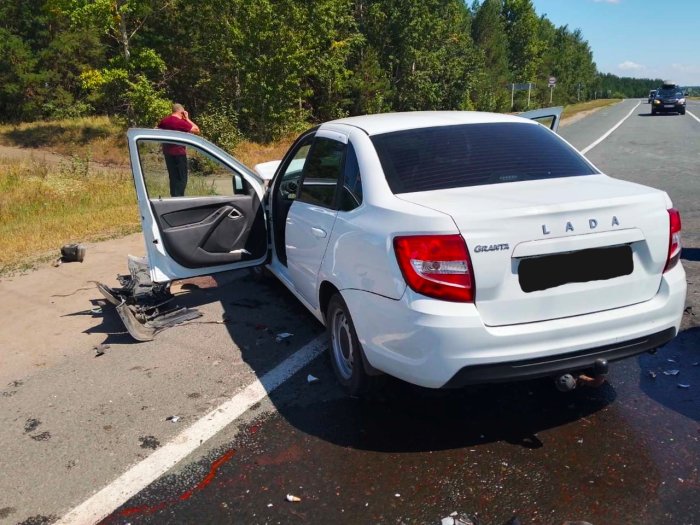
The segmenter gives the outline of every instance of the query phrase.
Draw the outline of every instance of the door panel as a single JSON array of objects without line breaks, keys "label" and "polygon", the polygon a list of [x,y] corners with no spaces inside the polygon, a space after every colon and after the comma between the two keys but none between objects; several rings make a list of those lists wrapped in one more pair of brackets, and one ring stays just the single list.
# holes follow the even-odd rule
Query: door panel
[{"label": "door panel", "polygon": [[560,123],[561,115],[563,111],[563,107],[550,107],[521,113],[517,116],[534,120],[555,132],[558,132],[558,128]]},{"label": "door panel", "polygon": [[187,268],[197,268],[205,266],[258,259],[265,256],[266,248],[263,218],[258,197],[244,196],[196,198],[157,200],[151,202],[166,250],[175,261]]},{"label": "door panel", "polygon": [[[205,140],[192,134],[162,130],[132,129],[127,132],[131,162],[152,278],[154,282],[159,282],[215,273],[260,264],[266,260],[268,251],[265,212],[261,202],[264,195],[263,181],[253,172],[222,150]],[[172,145],[186,146],[185,162],[179,159],[180,172],[171,170],[172,163],[165,163],[166,154],[172,155]],[[169,197],[174,176],[186,181],[185,196]]]}]

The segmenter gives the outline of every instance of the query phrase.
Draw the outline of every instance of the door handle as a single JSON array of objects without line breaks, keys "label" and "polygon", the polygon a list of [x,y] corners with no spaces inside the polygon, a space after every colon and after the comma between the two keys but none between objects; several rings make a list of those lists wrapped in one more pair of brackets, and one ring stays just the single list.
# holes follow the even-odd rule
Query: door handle
[{"label": "door handle", "polygon": [[327,232],[321,228],[313,227],[311,229],[313,235],[318,238],[324,238],[327,236]]}]

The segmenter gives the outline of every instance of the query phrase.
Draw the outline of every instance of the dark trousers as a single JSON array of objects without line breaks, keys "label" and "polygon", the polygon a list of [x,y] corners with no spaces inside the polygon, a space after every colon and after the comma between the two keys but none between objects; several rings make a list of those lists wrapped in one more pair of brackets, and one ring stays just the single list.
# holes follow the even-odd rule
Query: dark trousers
[{"label": "dark trousers", "polygon": [[187,184],[188,174],[187,159],[186,155],[174,155],[164,154],[166,164],[169,176],[170,188],[170,193],[172,197],[184,196]]}]

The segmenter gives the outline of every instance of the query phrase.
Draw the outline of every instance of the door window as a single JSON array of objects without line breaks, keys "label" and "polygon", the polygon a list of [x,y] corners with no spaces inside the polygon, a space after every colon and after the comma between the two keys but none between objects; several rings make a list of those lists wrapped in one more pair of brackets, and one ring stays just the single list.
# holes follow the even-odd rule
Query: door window
[{"label": "door window", "polygon": [[351,143],[347,149],[341,193],[340,200],[340,211],[350,211],[360,206],[362,202],[362,185],[359,167],[356,155]]},{"label": "door window", "polygon": [[299,199],[300,201],[328,208],[335,208],[335,199],[338,182],[342,180],[344,156],[346,148],[345,144],[325,137],[318,137],[314,142],[304,167],[303,176],[303,181]]},{"label": "door window", "polygon": [[230,196],[240,194],[249,194],[253,190],[246,181],[227,166],[195,147],[154,140],[139,140],[137,143],[139,159],[149,198],[221,196]]},{"label": "door window", "polygon": [[299,142],[292,158],[284,169],[279,187],[279,196],[283,199],[289,201],[297,199],[299,191],[299,184],[304,167],[313,139],[314,135],[310,134]]}]

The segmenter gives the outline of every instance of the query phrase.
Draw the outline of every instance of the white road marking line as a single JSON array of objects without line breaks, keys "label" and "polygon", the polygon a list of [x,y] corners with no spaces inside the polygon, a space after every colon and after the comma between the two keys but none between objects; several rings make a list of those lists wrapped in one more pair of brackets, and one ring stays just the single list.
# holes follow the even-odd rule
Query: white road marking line
[{"label": "white road marking line", "polygon": [[609,136],[620,126],[628,119],[641,103],[641,101],[631,109],[629,113],[609,130],[603,135],[598,139],[582,150],[579,152],[584,155],[607,138]]},{"label": "white road marking line", "polygon": [[326,346],[326,336],[322,334],[307,344],[273,369],[200,419],[169,442],[142,461],[133,466],[118,478],[66,514],[56,525],[82,525],[93,524],[103,519],[163,474],[244,413],[254,404],[263,399],[302,368],[322,353]]},{"label": "white road marking line", "polygon": [[686,109],[686,113],[692,117],[697,121],[700,122],[700,118],[699,118],[691,112],[687,110]]}]

